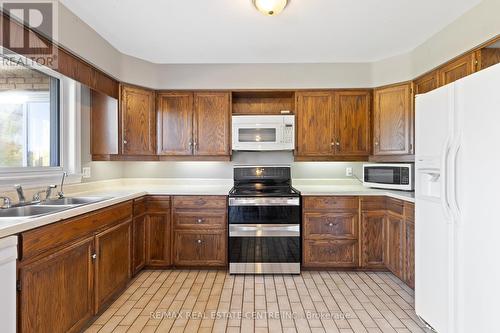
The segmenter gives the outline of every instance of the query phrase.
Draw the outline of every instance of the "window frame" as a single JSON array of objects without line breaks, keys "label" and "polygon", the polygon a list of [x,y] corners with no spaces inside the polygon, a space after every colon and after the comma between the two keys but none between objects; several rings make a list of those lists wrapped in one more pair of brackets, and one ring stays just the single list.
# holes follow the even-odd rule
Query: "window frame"
[{"label": "window frame", "polygon": [[[64,171],[69,175],[65,183],[77,183],[81,182],[81,176],[80,172],[81,166],[81,117],[80,119],[81,84],[49,68],[39,65],[27,65],[32,63],[23,56],[16,55],[13,61],[22,61],[26,67],[43,73],[58,80],[51,80],[51,84],[58,81],[58,97],[57,99],[59,111],[58,118],[58,131],[54,131],[58,137],[58,152],[59,166],[37,167],[20,167],[0,168],[0,190],[11,189],[13,184],[18,184],[33,187],[59,183]],[[3,57],[8,59],[10,57],[3,55]]]}]

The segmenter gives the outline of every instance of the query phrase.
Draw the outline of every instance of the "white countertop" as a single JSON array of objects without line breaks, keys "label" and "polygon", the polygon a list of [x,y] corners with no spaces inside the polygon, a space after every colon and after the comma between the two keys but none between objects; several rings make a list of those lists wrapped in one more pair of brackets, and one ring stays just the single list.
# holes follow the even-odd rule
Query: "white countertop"
[{"label": "white countertop", "polygon": [[[68,185],[65,190],[66,196],[95,196],[111,198],[106,200],[61,211],[56,213],[33,218],[0,218],[0,238],[9,236],[96,210],[146,195],[227,195],[233,185],[232,180],[222,179],[119,179],[114,180]],[[409,192],[390,191],[365,188],[355,180],[306,180],[298,179],[293,181],[293,186],[305,196],[324,196],[347,195],[360,196],[364,195],[377,196],[387,196],[402,200],[414,202],[414,194]]]}]

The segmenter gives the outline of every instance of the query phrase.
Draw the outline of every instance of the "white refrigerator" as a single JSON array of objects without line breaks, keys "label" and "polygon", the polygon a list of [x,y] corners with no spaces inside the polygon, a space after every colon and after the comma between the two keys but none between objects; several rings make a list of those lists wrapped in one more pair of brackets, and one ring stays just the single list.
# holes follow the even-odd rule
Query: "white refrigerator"
[{"label": "white refrigerator", "polygon": [[415,252],[415,306],[417,314],[439,333],[485,333],[500,332],[500,208],[500,177],[496,177],[500,162],[500,65],[496,65],[428,93],[416,96],[416,142],[415,183],[416,199]]}]

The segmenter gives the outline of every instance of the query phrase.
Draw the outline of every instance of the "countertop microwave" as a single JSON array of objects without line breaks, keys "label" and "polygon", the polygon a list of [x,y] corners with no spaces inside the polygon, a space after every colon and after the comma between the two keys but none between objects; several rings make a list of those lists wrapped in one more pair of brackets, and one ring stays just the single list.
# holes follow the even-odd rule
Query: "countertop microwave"
[{"label": "countertop microwave", "polygon": [[385,163],[379,163],[375,164],[363,164],[363,185],[367,187],[376,188],[397,190],[410,191],[414,191],[414,166],[411,162],[406,164],[400,163],[389,164]]},{"label": "countertop microwave", "polygon": [[283,151],[295,149],[295,115],[260,115],[258,116],[232,116],[232,149],[236,151]]}]

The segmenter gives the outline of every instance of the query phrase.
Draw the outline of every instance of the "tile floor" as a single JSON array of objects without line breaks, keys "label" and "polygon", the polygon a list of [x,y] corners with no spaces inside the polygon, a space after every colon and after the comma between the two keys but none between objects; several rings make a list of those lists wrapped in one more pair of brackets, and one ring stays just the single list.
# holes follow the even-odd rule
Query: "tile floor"
[{"label": "tile floor", "polygon": [[307,271],[298,276],[230,276],[225,271],[169,270],[165,271],[145,271],[138,275],[126,291],[85,332],[268,332],[272,333],[285,332],[371,332],[426,332],[414,313],[414,292],[391,273],[369,272],[347,272]]}]

